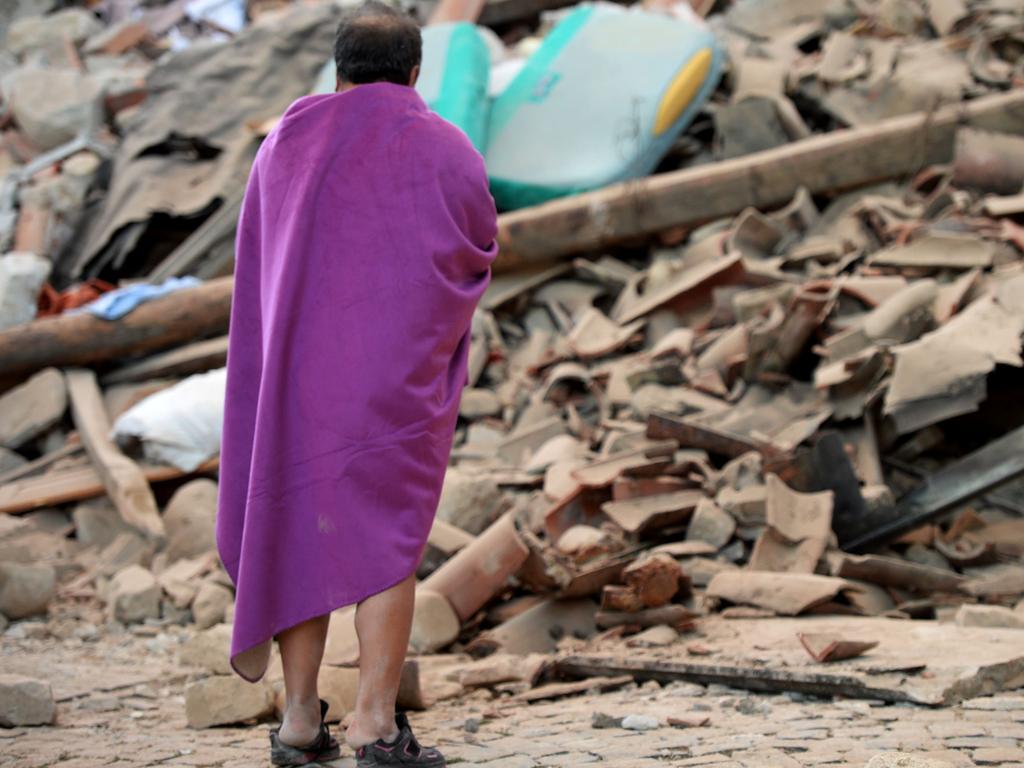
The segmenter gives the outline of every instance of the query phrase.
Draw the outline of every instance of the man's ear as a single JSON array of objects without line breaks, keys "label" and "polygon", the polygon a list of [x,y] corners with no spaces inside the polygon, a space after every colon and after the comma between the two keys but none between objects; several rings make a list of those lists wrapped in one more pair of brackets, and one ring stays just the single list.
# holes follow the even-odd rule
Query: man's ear
[{"label": "man's ear", "polygon": [[411,72],[409,86],[414,88],[417,83],[420,73],[421,69],[421,65],[416,65]]},{"label": "man's ear", "polygon": [[342,82],[340,77],[341,76],[336,74],[336,85],[335,92],[340,92],[342,89]]}]

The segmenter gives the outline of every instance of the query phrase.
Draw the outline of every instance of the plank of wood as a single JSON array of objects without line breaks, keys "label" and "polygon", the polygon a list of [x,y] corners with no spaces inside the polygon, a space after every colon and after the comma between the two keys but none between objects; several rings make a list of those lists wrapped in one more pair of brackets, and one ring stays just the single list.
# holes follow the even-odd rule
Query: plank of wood
[{"label": "plank of wood", "polygon": [[944,513],[1024,474],[1024,427],[1020,427],[931,475],[924,483],[908,493],[893,508],[877,510],[867,513],[858,521],[849,521],[841,528],[835,529],[843,550],[860,553],[873,545],[891,540],[914,528],[933,520]]},{"label": "plank of wood", "polygon": [[59,460],[73,456],[85,449],[81,444],[70,444],[56,450],[0,475],[0,487],[14,481],[31,475],[49,466]]},{"label": "plank of wood", "polygon": [[894,118],[864,128],[835,131],[762,152],[720,162],[636,180],[500,216],[500,253],[496,271],[602,248],[635,237],[652,235],[675,227],[695,225],[737,213],[747,207],[766,209],[787,204],[802,185],[811,193],[834,192],[910,175],[925,166],[952,161],[956,131],[963,125],[1018,134],[1024,132],[1024,92],[1020,89],[922,113]]},{"label": "plank of wood", "polygon": [[421,18],[427,18],[427,25],[432,25],[455,22],[468,22],[475,23],[479,18],[485,4],[485,0],[429,0],[425,2],[421,1],[417,3]]},{"label": "plank of wood", "polygon": [[25,376],[48,366],[79,366],[145,354],[228,331],[233,278],[221,278],[193,288],[184,289],[143,304],[120,320],[108,321],[86,312],[43,318],[0,332],[0,370],[7,376]]},{"label": "plank of wood", "polygon": [[[90,465],[41,474],[0,485],[0,513],[15,514],[84,500],[104,495],[106,489],[102,480],[94,467]],[[188,476],[177,468],[169,466],[139,465],[150,484]],[[215,472],[219,466],[219,459],[215,458],[203,464],[191,475],[206,475]]]},{"label": "plank of wood", "polygon": [[203,372],[222,367],[226,364],[228,344],[228,335],[194,343],[166,352],[150,356],[137,362],[126,365],[102,377],[101,381],[104,386],[116,384],[140,382],[158,378],[181,376]]},{"label": "plank of wood", "polygon": [[417,5],[420,17],[427,19],[429,24],[434,24],[455,21],[477,21],[484,25],[493,26],[531,19],[546,10],[551,10],[575,4],[576,0],[486,0],[434,0],[418,0]]},{"label": "plank of wood", "polygon": [[86,451],[93,463],[114,505],[125,522],[153,540],[160,541],[165,538],[165,528],[149,483],[137,464],[121,452],[109,436],[111,426],[94,371],[87,369],[69,369],[66,375],[73,419]]}]

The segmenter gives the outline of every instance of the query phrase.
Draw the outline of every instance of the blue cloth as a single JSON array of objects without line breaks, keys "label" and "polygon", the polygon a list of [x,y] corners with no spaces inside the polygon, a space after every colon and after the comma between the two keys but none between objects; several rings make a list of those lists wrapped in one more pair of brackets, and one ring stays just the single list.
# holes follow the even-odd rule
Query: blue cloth
[{"label": "blue cloth", "polygon": [[195,277],[169,277],[160,285],[141,283],[108,292],[77,310],[86,311],[107,320],[117,320],[128,314],[143,303],[165,296],[176,291],[200,285],[202,281]]}]

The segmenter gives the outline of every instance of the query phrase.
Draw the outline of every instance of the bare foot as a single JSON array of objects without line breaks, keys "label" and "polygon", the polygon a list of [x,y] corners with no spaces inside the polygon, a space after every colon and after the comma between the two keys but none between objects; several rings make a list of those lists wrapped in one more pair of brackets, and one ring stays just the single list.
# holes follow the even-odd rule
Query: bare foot
[{"label": "bare foot", "polygon": [[365,717],[353,720],[346,732],[346,741],[350,747],[357,750],[361,747],[374,743],[379,739],[390,742],[398,738],[399,730],[393,718],[383,724],[379,722],[374,722],[372,718]]},{"label": "bare foot", "polygon": [[309,744],[318,736],[321,720],[321,714],[319,700],[314,700],[310,702],[292,702],[287,705],[282,724],[278,734],[280,741],[288,746],[299,747]]}]

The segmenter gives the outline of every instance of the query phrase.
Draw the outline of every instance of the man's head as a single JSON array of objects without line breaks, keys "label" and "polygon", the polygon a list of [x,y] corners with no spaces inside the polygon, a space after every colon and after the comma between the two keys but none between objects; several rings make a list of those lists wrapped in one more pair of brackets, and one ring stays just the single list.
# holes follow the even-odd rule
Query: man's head
[{"label": "man's head", "polygon": [[422,54],[422,40],[419,27],[409,16],[377,0],[369,0],[362,5],[345,13],[338,27],[335,44],[335,60],[337,68],[337,87],[338,91],[362,84],[384,82],[413,86],[418,78]]}]

